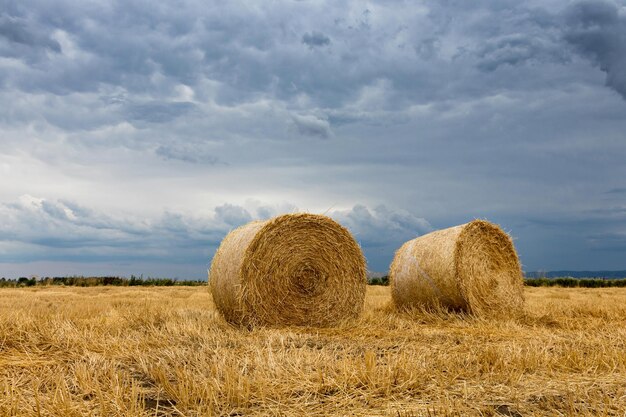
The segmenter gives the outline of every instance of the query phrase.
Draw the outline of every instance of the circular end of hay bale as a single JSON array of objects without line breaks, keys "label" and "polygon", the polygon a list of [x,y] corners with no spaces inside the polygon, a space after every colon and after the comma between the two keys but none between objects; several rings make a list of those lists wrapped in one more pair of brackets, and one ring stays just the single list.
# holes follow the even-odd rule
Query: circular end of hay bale
[{"label": "circular end of hay bale", "polygon": [[234,231],[225,238],[214,258],[211,269],[211,289],[218,308],[227,320],[239,324],[329,326],[359,315],[363,308],[366,286],[366,272],[365,261],[359,246],[347,230],[333,220],[325,216],[309,214],[288,214],[263,222],[257,222]]},{"label": "circular end of hay bale", "polygon": [[475,220],[464,226],[456,242],[455,255],[455,265],[457,280],[462,295],[471,313],[480,314],[499,312],[513,312],[518,311],[522,308],[524,300],[523,291],[523,279],[519,260],[510,236],[496,225],[482,220]]}]

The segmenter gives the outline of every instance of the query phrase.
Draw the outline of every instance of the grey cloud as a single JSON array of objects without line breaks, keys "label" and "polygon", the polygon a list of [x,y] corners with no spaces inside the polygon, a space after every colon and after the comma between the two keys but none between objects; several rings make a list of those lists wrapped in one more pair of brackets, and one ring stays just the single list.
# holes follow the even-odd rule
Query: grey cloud
[{"label": "grey cloud", "polygon": [[532,38],[525,35],[516,34],[503,37],[495,41],[488,42],[478,53],[480,60],[477,67],[485,71],[494,71],[503,65],[509,65],[514,66],[540,60],[553,61],[563,63],[567,62],[569,57],[563,50],[558,43],[545,39]]},{"label": "grey cloud", "polygon": [[619,23],[619,18],[617,5],[613,2],[604,0],[585,0],[577,2],[570,6],[567,12],[570,24],[576,25],[580,25],[585,28],[591,28],[595,27],[599,29],[608,25],[613,25]]},{"label": "grey cloud", "polygon": [[[552,53],[560,63],[565,61],[554,37],[557,18],[549,12],[509,2],[505,8],[488,3],[469,6],[448,2],[426,2],[427,15],[406,4],[381,5],[353,15],[353,5],[340,3],[321,8],[308,2],[286,3],[279,12],[269,7],[253,12],[235,2],[224,5],[198,5],[192,2],[153,8],[138,0],[102,7],[94,5],[76,5],[67,0],[56,8],[40,3],[33,4],[25,14],[45,31],[60,30],[67,34],[79,53],[72,57],[62,55],[26,73],[9,73],[11,82],[26,90],[43,91],[65,94],[70,91],[95,91],[103,85],[120,86],[130,92],[166,92],[179,83],[196,87],[202,95],[201,83],[211,79],[216,90],[208,94],[222,104],[235,105],[264,95],[287,103],[305,94],[313,106],[336,109],[354,103],[362,92],[381,79],[389,80],[390,98],[382,106],[399,110],[414,103],[440,99],[474,97],[496,89],[512,77],[500,74],[486,79],[483,71],[539,60],[549,60]],[[184,111],[176,105],[129,109],[132,118],[156,123],[170,120]],[[333,53],[312,55],[296,47],[303,43],[311,48],[330,45],[332,37]],[[520,90],[528,89],[528,77],[520,76],[507,89]],[[319,28],[298,36],[310,18],[319,22]],[[486,38],[495,40],[486,47],[482,46]],[[465,34],[461,43],[458,33]],[[533,83],[544,78],[535,76]],[[552,85],[547,79],[543,86]]]},{"label": "grey cloud", "polygon": [[128,114],[131,120],[142,121],[153,123],[167,123],[191,111],[195,108],[195,104],[188,102],[151,102],[149,103],[135,104],[130,106],[128,109]]},{"label": "grey cloud", "polygon": [[[47,261],[61,260],[91,262],[99,261],[130,262],[151,260],[157,262],[189,262],[198,265],[198,275],[202,274],[210,254],[229,231],[256,218],[264,218],[296,210],[292,205],[269,206],[251,202],[257,215],[253,217],[245,207],[228,203],[216,207],[200,217],[166,210],[159,217],[149,218],[128,214],[107,215],[92,209],[80,206],[73,202],[42,199],[25,195],[17,202],[0,204],[0,214],[4,220],[0,227],[0,243],[6,250],[0,254],[0,263]],[[357,205],[349,210],[336,210],[328,213],[350,229],[363,247],[364,253],[374,267],[382,270],[386,269],[389,255],[404,241],[431,230],[430,224],[424,219],[402,210],[392,210],[382,205],[371,209],[363,205]],[[25,253],[24,247],[31,248]]]},{"label": "grey cloud", "polygon": [[229,204],[225,204],[215,208],[216,218],[217,219],[230,226],[238,226],[249,222],[252,218],[250,214],[247,210],[242,207]]},{"label": "grey cloud", "polygon": [[155,149],[155,154],[167,160],[175,160],[195,164],[199,163],[211,165],[219,164],[219,158],[206,152],[200,148],[192,146],[180,146],[162,145]]},{"label": "grey cloud", "polygon": [[626,188],[613,188],[606,191],[607,194],[626,194]]},{"label": "grey cloud", "polygon": [[626,249],[626,230],[621,233],[611,232],[600,234],[595,234],[589,237],[588,240],[591,250],[602,251],[616,252],[623,253]]},{"label": "grey cloud", "polygon": [[30,47],[48,49],[57,53],[61,52],[61,46],[57,41],[51,38],[48,34],[41,32],[38,28],[34,28],[29,25],[29,22],[21,18],[8,15],[3,13],[0,17],[0,38],[4,38],[12,43],[24,45]]},{"label": "grey cloud", "polygon": [[250,212],[257,214],[253,217],[258,219],[265,220],[275,216],[287,213],[292,213],[300,211],[295,205],[288,203],[277,204],[271,205],[265,204],[259,201],[253,200],[248,200],[247,204],[251,206]]},{"label": "grey cloud", "polygon": [[[29,18],[47,30],[57,29],[67,33],[78,52],[74,57],[62,56],[27,74],[11,74],[14,83],[27,90],[43,90],[61,94],[71,91],[94,91],[102,85],[119,85],[132,92],[152,91],[180,83],[197,86],[207,78],[216,82],[218,102],[232,104],[240,103],[262,94],[269,94],[280,100],[289,100],[303,93],[316,104],[325,107],[338,107],[358,97],[359,91],[381,79],[389,79],[398,97],[424,100],[454,86],[446,81],[469,76],[457,69],[468,63],[458,62],[451,67],[449,59],[441,58],[434,67],[423,62],[424,54],[433,57],[439,44],[449,44],[450,26],[438,31],[436,42],[432,34],[439,24],[430,20],[435,13],[427,15],[416,13],[410,5],[394,5],[399,8],[394,14],[375,8],[351,17],[351,4],[337,4],[323,8],[304,2],[286,4],[280,12],[267,7],[255,13],[235,3],[217,6],[209,4],[200,8],[194,3],[183,3],[176,7],[167,3],[158,8],[145,7],[145,2],[135,0],[106,7],[77,6],[68,0],[54,9],[41,3],[28,8]],[[333,53],[312,57],[295,46],[303,43],[311,48],[329,45],[332,37]],[[296,35],[307,20],[304,15],[319,20],[319,29],[300,35]],[[461,15],[455,21],[462,22],[464,14],[472,15],[472,8],[455,8],[453,12]],[[408,54],[402,49],[420,45],[418,54]],[[433,11],[444,7],[434,2],[426,5]],[[469,93],[465,88],[453,88],[458,96]],[[400,103],[404,100],[391,100],[387,103]],[[146,112],[139,111],[140,119]]]},{"label": "grey cloud", "polygon": [[617,4],[607,1],[596,0],[579,2],[571,6],[566,13],[566,21],[568,26],[564,34],[566,41],[570,44],[583,56],[588,58],[606,74],[606,85],[612,88],[626,99],[626,14],[620,13]]},{"label": "grey cloud", "polygon": [[[0,262],[66,259],[89,261],[97,259],[104,260],[134,260],[138,259],[175,262],[181,259],[204,263],[211,247],[215,247],[227,231],[252,219],[243,207],[228,204],[215,208],[213,215],[200,218],[166,211],[160,217],[148,220],[132,215],[114,217],[81,207],[73,203],[36,198],[24,195],[19,202],[0,204],[0,214],[4,220],[0,228],[0,242],[15,249],[0,256]],[[33,246],[29,254],[20,250],[25,245]]]},{"label": "grey cloud", "polygon": [[378,206],[372,209],[362,205],[356,205],[351,209],[331,212],[330,215],[350,230],[363,248],[370,270],[382,272],[386,271],[393,253],[406,241],[428,232],[432,231],[432,227],[427,220],[416,216],[404,210],[392,210],[383,205]]},{"label": "grey cloud", "polygon": [[312,115],[293,115],[292,119],[297,131],[302,135],[322,138],[326,139],[332,135],[329,122],[326,120],[320,119]]},{"label": "grey cloud", "polygon": [[344,224],[352,231],[364,247],[374,247],[386,245],[390,243],[398,244],[427,232],[432,231],[432,227],[427,220],[416,216],[404,210],[393,211],[383,205],[378,206],[371,210],[365,206],[361,205],[355,205],[351,210],[334,212],[330,214]]},{"label": "grey cloud", "polygon": [[86,247],[96,244],[104,244],[108,246],[116,246],[119,242],[120,235],[125,234],[123,225],[110,222],[106,228],[94,227],[93,222],[98,223],[96,219],[86,218],[79,218],[75,219],[71,217],[71,211],[67,212],[68,208],[61,203],[32,198],[25,196],[20,203],[0,206],[0,211],[5,221],[0,230],[2,234],[2,241],[9,242],[18,242],[48,247],[79,248]]},{"label": "grey cloud", "polygon": [[267,219],[273,216],[274,215],[273,210],[269,207],[262,206],[257,209],[257,214],[260,219]]},{"label": "grey cloud", "polygon": [[436,57],[441,47],[441,42],[438,38],[431,37],[420,40],[415,47],[415,51],[418,56],[423,59],[428,60]]},{"label": "grey cloud", "polygon": [[[66,221],[64,220],[69,220],[68,210],[66,206],[62,204],[56,204],[45,200],[41,202],[41,209],[49,216],[56,219]],[[70,209],[69,213],[73,213]]]},{"label": "grey cloud", "polygon": [[[57,203],[59,206],[69,209],[72,214],[79,218],[93,218],[94,211],[90,209],[82,206],[72,201],[67,200],[63,199],[59,199]],[[54,204],[47,200],[43,200],[42,203],[49,204]],[[67,212],[64,210],[62,210],[65,216],[67,217]]]},{"label": "grey cloud", "polygon": [[310,33],[305,33],[302,37],[302,43],[306,44],[311,48],[330,45],[331,41],[330,38],[322,33],[320,32],[314,31]]}]

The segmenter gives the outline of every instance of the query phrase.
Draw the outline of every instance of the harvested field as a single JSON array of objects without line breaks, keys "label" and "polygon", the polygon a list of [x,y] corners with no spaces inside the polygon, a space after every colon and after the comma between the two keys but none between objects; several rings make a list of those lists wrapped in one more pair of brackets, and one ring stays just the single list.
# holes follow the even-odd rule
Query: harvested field
[{"label": "harvested field", "polygon": [[142,288],[112,287],[76,288],[40,287],[0,289],[0,416],[76,416],[255,415],[446,416],[462,415],[505,416],[553,415],[622,416],[626,413],[626,288],[525,288],[525,313],[518,317],[480,319],[434,311],[393,312],[388,287],[368,287],[363,316],[356,321],[338,328],[311,329],[292,327],[243,330],[229,326],[215,310],[207,287]]}]

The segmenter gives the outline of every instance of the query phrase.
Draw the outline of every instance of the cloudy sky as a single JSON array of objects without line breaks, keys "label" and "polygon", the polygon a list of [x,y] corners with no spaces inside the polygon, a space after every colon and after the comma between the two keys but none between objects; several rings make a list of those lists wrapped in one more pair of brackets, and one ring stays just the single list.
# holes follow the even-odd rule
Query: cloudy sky
[{"label": "cloudy sky", "polygon": [[0,276],[90,274],[136,274],[203,279],[217,245],[229,230],[252,219],[297,211],[329,214],[351,229],[363,248],[371,270],[385,272],[395,250],[405,239],[481,217],[498,223],[513,236],[525,269],[626,269],[626,0],[560,1],[549,0],[317,1],[177,1],[0,0]]}]

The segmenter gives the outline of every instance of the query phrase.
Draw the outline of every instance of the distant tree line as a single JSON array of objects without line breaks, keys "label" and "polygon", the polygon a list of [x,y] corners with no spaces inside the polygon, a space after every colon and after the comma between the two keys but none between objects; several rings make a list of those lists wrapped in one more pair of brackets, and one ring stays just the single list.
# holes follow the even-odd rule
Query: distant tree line
[{"label": "distant tree line", "polygon": [[371,285],[380,285],[385,286],[389,285],[389,275],[384,275],[386,276],[369,278],[368,280],[368,284]]},{"label": "distant tree line", "polygon": [[581,279],[569,277],[562,277],[558,278],[526,278],[524,283],[528,286],[537,287],[551,287],[555,286],[562,287],[574,287],[593,288],[616,287],[626,287],[626,278],[620,279],[611,279],[581,278]]},{"label": "distant tree line", "polygon": [[[180,280],[168,278],[155,278],[131,275],[131,278],[113,276],[103,277],[88,277],[82,276],[60,277],[22,277],[15,279],[0,278],[0,288],[13,287],[54,286],[70,286],[83,287],[106,286],[206,286],[207,280]],[[626,287],[626,279],[602,279],[562,277],[558,278],[525,278],[525,285],[533,287],[570,287],[593,288],[616,287]],[[368,284],[385,286],[389,285],[389,275],[368,279]]]},{"label": "distant tree line", "polygon": [[[561,277],[557,278],[525,278],[525,285],[533,287],[572,287],[593,288],[616,287],[626,287],[626,278],[620,279],[575,278],[569,277]],[[389,285],[389,277],[386,275],[382,277],[369,278],[368,283],[370,285]]]},{"label": "distant tree line", "polygon": [[588,279],[592,278],[619,279],[626,278],[626,270],[602,271],[577,271],[562,270],[558,271],[525,271],[525,278],[578,278]]},{"label": "distant tree line", "polygon": [[44,286],[72,286],[83,287],[106,286],[200,286],[208,284],[206,280],[179,280],[168,278],[145,278],[132,275],[130,278],[113,276],[101,277],[88,277],[82,276],[60,277],[21,277],[17,279],[12,279],[0,278],[0,287],[21,287]]}]

